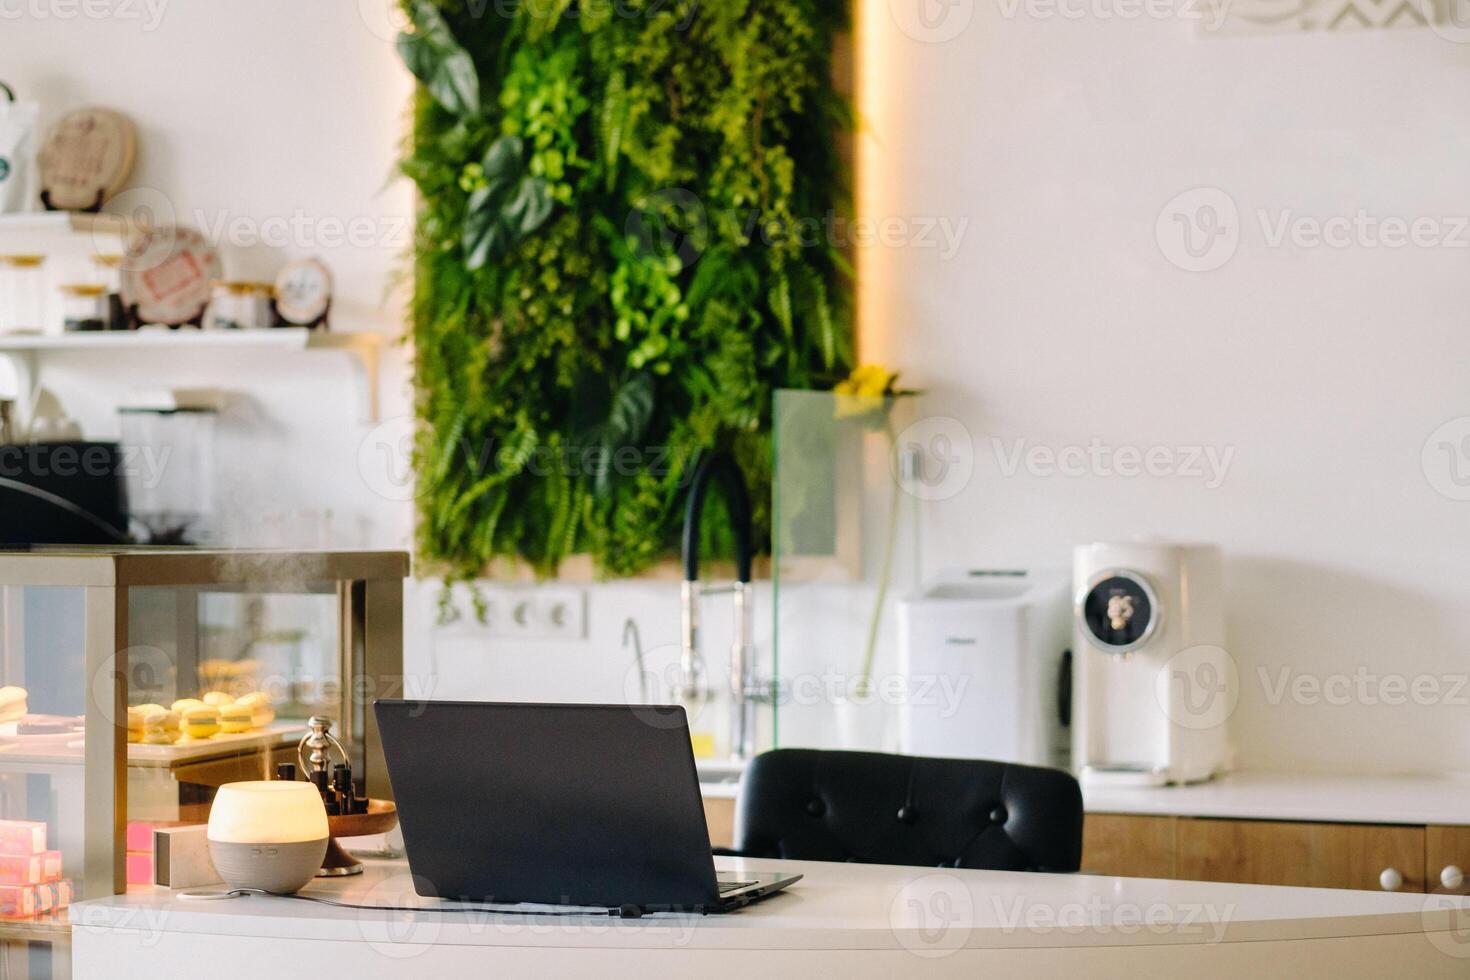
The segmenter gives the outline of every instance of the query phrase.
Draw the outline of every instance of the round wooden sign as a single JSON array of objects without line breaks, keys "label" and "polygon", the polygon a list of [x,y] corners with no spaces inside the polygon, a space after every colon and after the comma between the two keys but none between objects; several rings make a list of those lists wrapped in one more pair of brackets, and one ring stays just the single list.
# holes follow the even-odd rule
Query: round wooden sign
[{"label": "round wooden sign", "polygon": [[333,287],[331,273],[324,263],[316,258],[292,261],[282,270],[275,284],[277,311],[283,320],[294,325],[313,325],[324,317],[330,305]]},{"label": "round wooden sign", "polygon": [[211,283],[222,278],[222,264],[217,250],[195,229],[165,226],[143,230],[131,239],[122,266],[120,290],[125,307],[136,306],[139,319],[144,324],[178,325],[197,321],[211,298]]},{"label": "round wooden sign", "polygon": [[93,107],[70,112],[55,124],[41,150],[38,160],[42,188],[50,207],[60,210],[93,210],[121,190],[132,168],[136,146],[135,130],[128,119],[116,111]]}]

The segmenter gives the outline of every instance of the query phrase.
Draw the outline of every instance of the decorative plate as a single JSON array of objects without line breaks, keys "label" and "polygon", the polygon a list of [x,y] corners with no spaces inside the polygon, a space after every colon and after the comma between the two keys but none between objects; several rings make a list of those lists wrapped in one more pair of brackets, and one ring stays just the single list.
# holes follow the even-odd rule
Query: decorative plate
[{"label": "decorative plate", "polygon": [[305,259],[289,262],[277,278],[275,286],[277,310],[282,319],[294,325],[312,325],[326,314],[332,297],[333,285],[330,270],[318,259]]},{"label": "decorative plate", "polygon": [[165,225],[144,230],[131,237],[121,272],[120,291],[125,307],[137,306],[141,324],[181,325],[198,319],[210,300],[212,282],[224,277],[218,251],[195,229]]},{"label": "decorative plate", "polygon": [[132,168],[136,145],[135,129],[127,118],[113,110],[91,107],[68,113],[52,128],[38,158],[41,183],[53,208],[64,210],[89,210],[103,202],[120,191]]}]

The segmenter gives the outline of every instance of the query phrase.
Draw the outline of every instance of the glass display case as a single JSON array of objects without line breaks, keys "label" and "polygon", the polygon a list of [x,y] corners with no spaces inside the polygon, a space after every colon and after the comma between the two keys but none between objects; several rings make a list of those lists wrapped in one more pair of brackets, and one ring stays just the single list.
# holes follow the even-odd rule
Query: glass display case
[{"label": "glass display case", "polygon": [[65,976],[68,935],[65,905],[152,882],[152,831],[159,826],[204,822],[216,788],[234,780],[268,778],[277,762],[292,761],[310,715],[328,715],[353,757],[353,772],[369,796],[390,795],[370,706],[374,697],[402,695],[402,594],[410,560],[401,552],[230,552],[140,548],[117,550],[37,550],[0,552],[0,957],[0,975]]},{"label": "glass display case", "polygon": [[903,695],[897,663],[896,601],[916,586],[921,575],[918,522],[927,445],[921,445],[920,398],[914,395],[860,396],[813,391],[781,390],[774,396],[775,458],[773,489],[773,650],[780,685],[779,710],[773,717],[776,744],[785,747],[839,748],[892,751],[896,748],[898,703]]}]

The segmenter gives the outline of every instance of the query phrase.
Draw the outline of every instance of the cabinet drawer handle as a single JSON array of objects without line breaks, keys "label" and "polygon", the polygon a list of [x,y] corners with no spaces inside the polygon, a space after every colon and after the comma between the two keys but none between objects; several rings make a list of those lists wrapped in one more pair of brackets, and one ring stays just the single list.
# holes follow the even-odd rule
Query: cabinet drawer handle
[{"label": "cabinet drawer handle", "polygon": [[1383,870],[1379,877],[1379,882],[1382,889],[1390,892],[1399,890],[1403,886],[1404,882],[1402,874],[1397,870],[1391,867]]},{"label": "cabinet drawer handle", "polygon": [[1464,883],[1465,878],[1464,873],[1460,868],[1454,865],[1447,865],[1440,873],[1440,883],[1445,889],[1452,890],[1459,889]]}]

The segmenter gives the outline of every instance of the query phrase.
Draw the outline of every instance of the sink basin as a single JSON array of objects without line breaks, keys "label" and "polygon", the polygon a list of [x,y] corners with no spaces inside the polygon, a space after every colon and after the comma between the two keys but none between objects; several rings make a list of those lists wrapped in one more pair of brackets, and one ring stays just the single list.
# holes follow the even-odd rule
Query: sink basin
[{"label": "sink basin", "polygon": [[696,765],[702,796],[707,799],[717,799],[734,800],[737,796],[739,781],[746,764],[745,760],[723,759],[696,759]]}]

